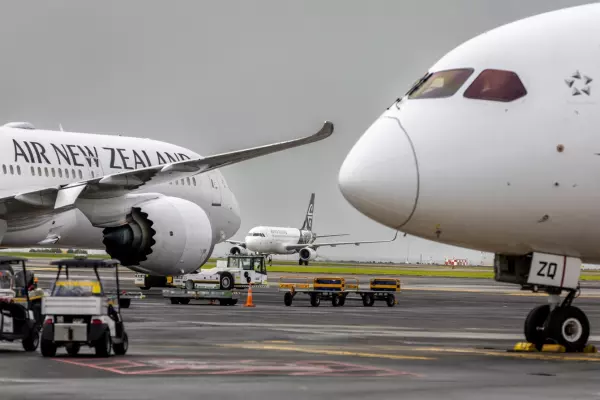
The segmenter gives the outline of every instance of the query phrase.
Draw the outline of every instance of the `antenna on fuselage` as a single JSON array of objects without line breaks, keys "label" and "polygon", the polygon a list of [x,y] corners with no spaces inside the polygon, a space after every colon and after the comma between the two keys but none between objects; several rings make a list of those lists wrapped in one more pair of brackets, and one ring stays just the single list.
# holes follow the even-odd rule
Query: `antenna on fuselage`
[{"label": "antenna on fuselage", "polygon": [[59,123],[59,125],[60,131],[64,132],[63,128],[61,123]]}]

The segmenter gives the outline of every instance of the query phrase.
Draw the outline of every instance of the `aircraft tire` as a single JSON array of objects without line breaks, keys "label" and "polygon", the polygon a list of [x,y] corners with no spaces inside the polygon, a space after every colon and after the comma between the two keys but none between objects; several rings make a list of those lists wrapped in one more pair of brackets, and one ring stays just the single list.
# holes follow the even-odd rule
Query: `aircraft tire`
[{"label": "aircraft tire", "polygon": [[549,326],[549,337],[555,340],[566,348],[567,351],[575,352],[582,351],[585,347],[589,338],[590,332],[590,326],[588,318],[582,310],[574,306],[556,308],[550,317]]},{"label": "aircraft tire", "polygon": [[550,305],[542,305],[537,307],[536,307],[529,312],[524,324],[524,333],[526,341],[535,345],[538,350],[541,350],[546,338],[546,333],[542,329],[546,320],[550,314]]}]

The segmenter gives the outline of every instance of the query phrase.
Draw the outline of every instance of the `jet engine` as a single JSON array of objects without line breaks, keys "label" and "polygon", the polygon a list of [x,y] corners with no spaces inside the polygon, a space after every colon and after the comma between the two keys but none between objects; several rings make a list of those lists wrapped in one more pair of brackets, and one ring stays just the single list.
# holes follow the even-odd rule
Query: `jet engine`
[{"label": "jet engine", "polygon": [[305,265],[308,265],[308,261],[313,260],[317,257],[317,252],[313,249],[309,247],[304,247],[306,248],[302,248],[299,252],[299,257],[300,265],[303,261]]},{"label": "jet engine", "polygon": [[249,253],[247,249],[241,246],[236,246],[238,245],[234,246],[230,249],[230,254],[233,255],[248,255]]},{"label": "jet engine", "polygon": [[214,248],[212,228],[208,215],[202,208],[193,203],[183,199],[174,197],[163,197],[135,205],[127,217],[127,223],[121,226],[105,228],[103,232],[103,242],[106,248],[106,252],[113,258],[119,260],[120,264],[139,272],[165,275],[182,274],[193,272],[208,260]]}]

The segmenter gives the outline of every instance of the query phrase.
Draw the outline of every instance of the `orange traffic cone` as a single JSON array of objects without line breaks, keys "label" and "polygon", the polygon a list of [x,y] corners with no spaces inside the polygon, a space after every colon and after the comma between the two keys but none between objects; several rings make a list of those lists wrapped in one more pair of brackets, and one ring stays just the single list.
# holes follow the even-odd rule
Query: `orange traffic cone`
[{"label": "orange traffic cone", "polygon": [[243,306],[246,307],[255,307],[254,303],[253,305],[252,293],[252,289],[251,287],[252,285],[250,283],[248,290],[247,300],[245,305]]}]

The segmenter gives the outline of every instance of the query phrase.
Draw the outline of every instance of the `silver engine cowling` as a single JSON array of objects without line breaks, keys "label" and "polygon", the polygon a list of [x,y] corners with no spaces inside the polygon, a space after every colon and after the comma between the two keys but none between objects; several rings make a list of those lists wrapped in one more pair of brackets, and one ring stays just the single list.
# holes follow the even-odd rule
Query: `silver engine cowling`
[{"label": "silver engine cowling", "polygon": [[172,197],[163,197],[139,204],[131,209],[130,213],[127,217],[127,224],[121,226],[105,228],[103,232],[103,242],[109,255],[130,269],[155,275],[168,275],[189,273],[195,271],[208,260],[214,248],[212,228],[208,215],[202,208],[191,202],[180,198]]}]

